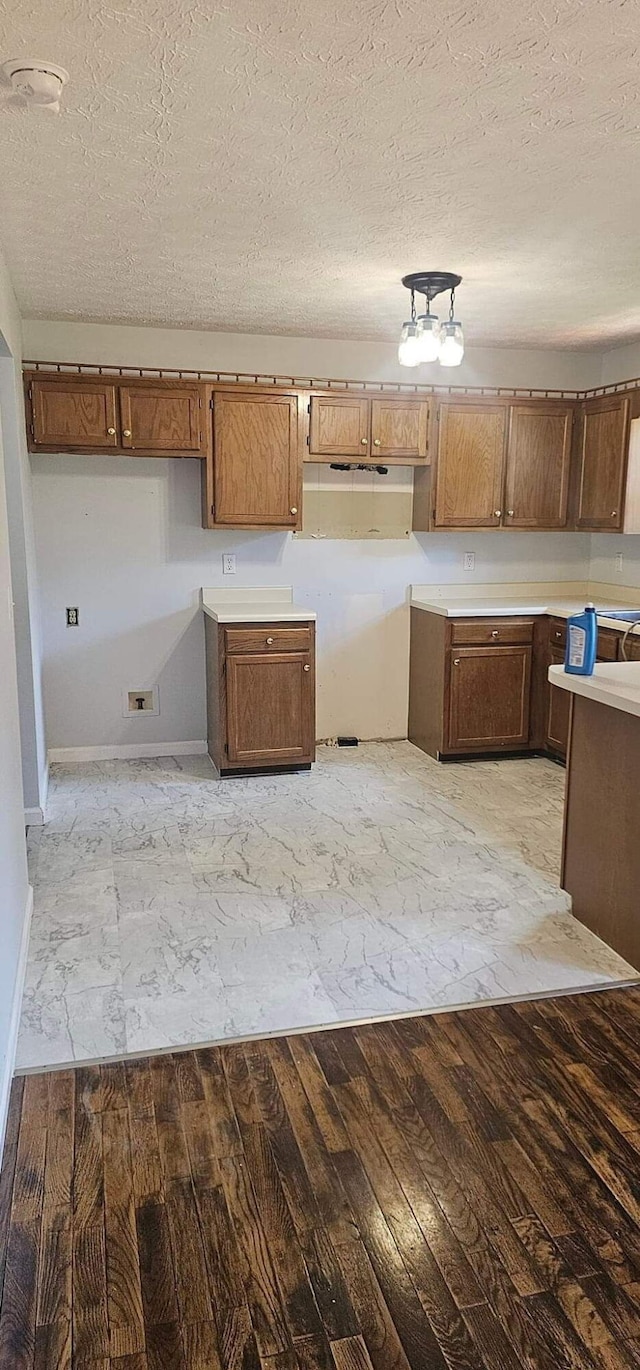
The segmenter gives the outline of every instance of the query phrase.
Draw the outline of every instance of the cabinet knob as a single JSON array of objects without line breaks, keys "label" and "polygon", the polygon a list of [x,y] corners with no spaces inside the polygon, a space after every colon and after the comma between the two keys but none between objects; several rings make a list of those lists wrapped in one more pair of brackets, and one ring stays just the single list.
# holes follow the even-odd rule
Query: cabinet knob
[{"label": "cabinet knob", "polygon": [[515,512],[513,509],[506,510],[509,517],[513,517]]},{"label": "cabinet knob", "polygon": [[309,664],[304,664],[303,669],[305,672],[309,672],[310,670],[311,669]]},{"label": "cabinet knob", "polygon": [[555,636],[558,640],[559,639],[561,638],[562,634],[561,630],[556,630],[555,632]]},{"label": "cabinet knob", "polygon": [[381,441],[379,438],[375,438],[374,440],[374,444],[377,448],[381,445]]},{"label": "cabinet knob", "polygon": [[499,637],[501,635],[500,634],[499,630],[495,629],[491,631],[491,637],[495,639]]},{"label": "cabinet knob", "polygon": [[108,427],[107,430],[107,434],[111,436],[116,434],[116,430],[114,427]]},{"label": "cabinet knob", "polygon": [[131,430],[127,429],[123,429],[123,436],[128,438],[132,436],[132,434]]},{"label": "cabinet knob", "polygon": [[291,515],[295,515],[299,512],[296,506],[294,506],[290,508],[290,513]]},{"label": "cabinet knob", "polygon": [[617,517],[618,510],[614,510],[612,511],[611,512],[611,517],[613,518]]},{"label": "cabinet knob", "polygon": [[367,445],[368,441],[367,437],[362,437],[361,440],[361,444],[363,445]]},{"label": "cabinet knob", "polygon": [[454,666],[459,666],[460,664],[460,658],[455,658],[453,662]]},{"label": "cabinet knob", "polygon": [[494,516],[499,518],[502,514],[502,510],[498,509],[494,511]]},{"label": "cabinet knob", "polygon": [[273,645],[274,641],[274,639],[271,635],[266,638],[266,644],[269,645]]}]

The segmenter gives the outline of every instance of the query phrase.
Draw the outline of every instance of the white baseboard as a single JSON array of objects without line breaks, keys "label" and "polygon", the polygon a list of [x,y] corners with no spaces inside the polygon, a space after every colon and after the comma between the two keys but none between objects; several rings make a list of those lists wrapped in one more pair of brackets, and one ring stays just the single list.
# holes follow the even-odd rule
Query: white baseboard
[{"label": "white baseboard", "polygon": [[49,781],[49,762],[47,757],[40,781],[40,807],[42,811],[44,821],[46,821],[46,812],[48,795]]},{"label": "white baseboard", "polygon": [[40,807],[33,807],[24,809],[24,816],[25,826],[43,826],[45,823],[45,815],[44,810]]},{"label": "white baseboard", "polygon": [[207,740],[196,740],[161,743],[147,743],[58,748],[51,748],[48,753],[49,763],[66,762],[98,761],[116,759],[154,758],[159,757],[207,754]]},{"label": "white baseboard", "polygon": [[3,1149],[7,1118],[10,1092],[14,1071],[21,1012],[24,984],[26,974],[30,931],[33,908],[33,888],[29,885],[25,910],[21,942],[13,994],[8,1036],[0,1081],[0,1157]]}]

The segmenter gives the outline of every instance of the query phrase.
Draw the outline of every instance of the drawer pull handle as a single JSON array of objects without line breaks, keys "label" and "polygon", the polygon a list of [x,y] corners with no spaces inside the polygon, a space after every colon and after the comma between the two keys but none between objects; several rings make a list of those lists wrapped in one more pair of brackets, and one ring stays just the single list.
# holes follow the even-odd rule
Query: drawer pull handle
[{"label": "drawer pull handle", "polygon": [[304,664],[303,669],[305,672],[309,672],[310,670],[311,669],[309,664]]},{"label": "drawer pull handle", "polygon": [[559,639],[562,637],[562,631],[560,630],[556,630],[555,633],[556,638]]},{"label": "drawer pull handle", "polygon": [[611,517],[613,518],[617,517],[617,510],[613,510],[611,513]]},{"label": "drawer pull handle", "polygon": [[129,438],[133,435],[132,434],[131,430],[127,429],[123,429],[123,436]]},{"label": "drawer pull handle", "polygon": [[273,645],[274,641],[274,639],[271,635],[266,638],[266,644],[269,645]]},{"label": "drawer pull handle", "polygon": [[460,665],[460,658],[455,658],[453,663],[455,667]]},{"label": "drawer pull handle", "polygon": [[115,435],[116,431],[117,430],[113,427],[108,427],[107,430],[107,434],[111,436]]},{"label": "drawer pull handle", "polygon": [[297,507],[294,506],[290,508],[290,514],[292,515],[296,515],[298,511]]},{"label": "drawer pull handle", "polygon": [[509,517],[513,517],[515,512],[513,509],[506,510]]},{"label": "drawer pull handle", "polygon": [[374,440],[374,444],[377,448],[381,445],[381,441],[379,438],[375,438]]},{"label": "drawer pull handle", "polygon": [[367,437],[362,437],[361,440],[361,444],[363,445],[367,445],[368,441]]},{"label": "drawer pull handle", "polygon": [[491,634],[492,638],[497,639],[500,635],[499,630],[495,629],[491,631]]},{"label": "drawer pull handle", "polygon": [[494,516],[498,518],[502,516],[502,510],[498,509],[494,511]]}]

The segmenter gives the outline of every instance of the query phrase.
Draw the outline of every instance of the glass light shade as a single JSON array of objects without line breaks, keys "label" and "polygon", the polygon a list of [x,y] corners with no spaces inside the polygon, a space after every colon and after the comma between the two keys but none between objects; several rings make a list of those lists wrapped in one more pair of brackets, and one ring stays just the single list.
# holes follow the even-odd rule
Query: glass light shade
[{"label": "glass light shade", "polygon": [[398,351],[398,359],[401,365],[412,367],[418,365],[420,360],[419,349],[418,326],[415,321],[407,321],[403,326]]},{"label": "glass light shade", "polygon": [[459,366],[464,356],[464,343],[462,326],[459,321],[449,320],[443,324],[440,334],[439,355],[439,361],[442,366]]},{"label": "glass light shade", "polygon": [[419,360],[426,363],[436,361],[439,355],[440,341],[440,326],[438,316],[426,314],[418,317],[418,338]]}]

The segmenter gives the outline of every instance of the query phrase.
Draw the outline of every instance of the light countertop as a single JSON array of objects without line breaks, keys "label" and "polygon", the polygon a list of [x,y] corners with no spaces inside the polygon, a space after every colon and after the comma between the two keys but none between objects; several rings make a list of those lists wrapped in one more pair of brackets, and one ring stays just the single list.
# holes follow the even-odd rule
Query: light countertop
[{"label": "light countertop", "polygon": [[549,683],[573,693],[628,713],[640,717],[640,662],[597,663],[592,676],[582,676],[566,673],[561,665],[549,667]]},{"label": "light countertop", "polygon": [[316,613],[308,608],[294,603],[292,586],[248,588],[201,588],[201,601],[204,612],[214,620],[221,623],[307,621],[316,621]]},{"label": "light countertop", "polygon": [[459,587],[440,587],[434,592],[434,587],[412,586],[410,601],[412,607],[447,617],[478,617],[539,616],[547,614],[563,618],[582,612],[587,602],[595,602],[600,626],[623,630],[628,625],[623,621],[611,619],[601,612],[601,608],[637,608],[640,620],[640,590],[634,602],[627,590],[617,591],[613,586],[601,587],[602,592],[599,596],[597,591],[600,587],[591,587],[579,593],[562,593],[561,587],[545,586],[523,586],[519,594],[516,586],[510,585],[506,594],[498,594],[496,585],[474,587],[473,594],[460,592]]}]

